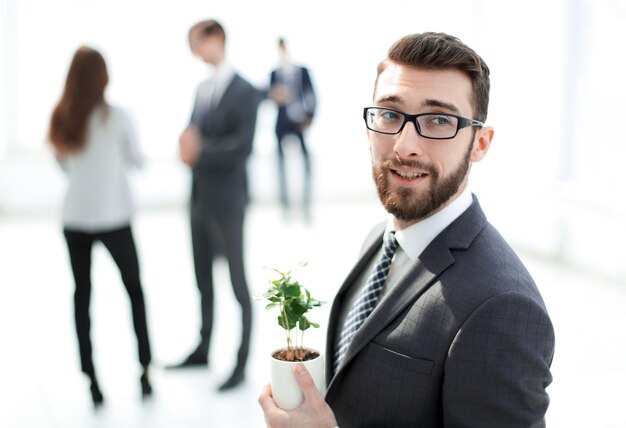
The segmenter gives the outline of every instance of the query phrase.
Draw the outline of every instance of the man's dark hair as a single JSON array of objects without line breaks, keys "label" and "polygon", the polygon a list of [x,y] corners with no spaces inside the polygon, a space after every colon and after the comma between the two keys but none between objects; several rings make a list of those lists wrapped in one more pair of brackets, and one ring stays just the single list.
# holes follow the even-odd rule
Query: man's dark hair
[{"label": "man's dark hair", "polygon": [[188,34],[190,46],[191,46],[192,36],[196,31],[200,31],[203,36],[220,35],[225,43],[226,38],[226,34],[224,29],[222,25],[217,21],[213,19],[208,19],[199,22],[193,25],[189,30]]},{"label": "man's dark hair", "polygon": [[473,90],[473,97],[474,119],[484,122],[487,116],[490,90],[489,69],[483,59],[472,49],[463,43],[456,37],[444,33],[425,32],[405,36],[394,43],[389,49],[387,58],[380,63],[377,71],[379,76],[387,67],[391,63],[395,63],[427,69],[455,69],[461,71],[471,79]]}]

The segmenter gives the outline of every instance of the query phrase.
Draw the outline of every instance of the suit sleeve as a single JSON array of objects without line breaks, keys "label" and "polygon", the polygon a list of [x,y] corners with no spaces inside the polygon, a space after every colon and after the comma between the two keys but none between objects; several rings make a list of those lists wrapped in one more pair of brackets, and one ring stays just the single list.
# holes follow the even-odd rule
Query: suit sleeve
[{"label": "suit sleeve", "polygon": [[304,67],[302,70],[302,74],[303,104],[307,117],[311,119],[314,117],[317,106],[317,101],[315,91],[313,87],[312,81],[308,69]]},{"label": "suit sleeve", "polygon": [[277,74],[275,70],[270,73],[270,89],[272,89],[276,84],[277,86]]},{"label": "suit sleeve", "polygon": [[201,169],[229,169],[239,163],[251,153],[256,125],[257,111],[259,100],[259,91],[252,86],[248,86],[241,92],[237,103],[231,111],[232,115],[232,125],[229,132],[219,136],[203,136],[203,145],[197,167]]},{"label": "suit sleeve", "polygon": [[550,367],[554,350],[554,331],[547,313],[543,307],[526,295],[515,292],[507,292],[495,296],[484,303],[470,316],[459,331],[453,342],[446,362],[443,391],[444,427],[508,427],[545,427],[544,417],[550,400],[545,388],[552,382]]}]

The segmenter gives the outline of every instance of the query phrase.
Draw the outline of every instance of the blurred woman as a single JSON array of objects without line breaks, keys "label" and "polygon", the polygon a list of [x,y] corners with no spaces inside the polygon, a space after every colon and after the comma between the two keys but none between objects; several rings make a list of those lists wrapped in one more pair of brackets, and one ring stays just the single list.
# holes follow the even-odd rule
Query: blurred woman
[{"label": "blurred woman", "polygon": [[80,47],[76,52],[71,63],[62,96],[52,113],[48,136],[60,165],[67,174],[69,181],[63,212],[63,227],[75,283],[74,308],[82,371],[90,378],[93,403],[97,406],[103,402],[103,396],[99,386],[93,361],[90,334],[91,257],[93,244],[99,241],[106,247],[120,271],[122,280],[130,298],[135,333],[137,338],[139,359],[143,370],[140,380],[142,395],[146,398],[152,391],[148,371],[151,355],[138,259],[131,228],[132,200],[126,172],[132,166],[140,166],[142,160],[131,121],[124,111],[107,103],[104,94],[109,79],[106,64],[100,52],[88,47]]}]

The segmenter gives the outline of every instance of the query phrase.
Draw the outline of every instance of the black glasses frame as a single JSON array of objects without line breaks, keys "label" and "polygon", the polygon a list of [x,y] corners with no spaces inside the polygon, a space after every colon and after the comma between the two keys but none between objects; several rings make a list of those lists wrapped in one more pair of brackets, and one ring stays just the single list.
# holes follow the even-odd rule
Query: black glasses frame
[{"label": "black glasses frame", "polygon": [[[446,140],[455,138],[461,129],[471,126],[476,126],[483,127],[484,123],[477,120],[467,118],[453,114],[437,112],[439,113],[422,113],[413,115],[391,108],[376,106],[372,106],[370,107],[365,107],[363,111],[363,118],[366,124],[366,127],[370,130],[381,134],[390,135],[396,135],[401,133],[407,123],[411,121],[414,125],[418,134],[423,138],[437,140]],[[421,132],[417,119],[422,116],[428,116],[431,115],[442,115],[454,117],[458,120],[456,132],[450,137],[441,137],[443,138],[425,136]],[[371,128],[368,123],[367,117],[368,111],[371,109],[392,111],[403,116],[404,120],[402,124],[397,132],[385,132]]]}]

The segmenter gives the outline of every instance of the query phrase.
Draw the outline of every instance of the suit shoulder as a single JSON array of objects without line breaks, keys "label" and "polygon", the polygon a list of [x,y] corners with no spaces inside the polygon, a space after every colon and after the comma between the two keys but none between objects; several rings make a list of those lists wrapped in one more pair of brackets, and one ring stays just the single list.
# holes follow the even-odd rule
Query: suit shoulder
[{"label": "suit shoulder", "polygon": [[536,284],[532,276],[519,256],[494,227],[488,223],[484,229],[480,232],[467,251],[461,251],[454,253],[458,270],[465,278],[471,278],[481,285],[476,290],[482,290],[488,295],[493,295],[503,292],[519,292],[527,295],[538,301],[543,302]]},{"label": "suit shoulder", "polygon": [[258,98],[259,102],[261,98],[262,91],[255,86],[250,82],[240,75],[236,74],[231,84],[236,92],[241,95],[251,97]]},{"label": "suit shoulder", "polygon": [[253,89],[255,88],[253,84],[251,82],[241,75],[237,73],[233,78],[233,79],[232,83],[237,86],[241,88],[249,89]]},{"label": "suit shoulder", "polygon": [[387,224],[387,220],[382,220],[377,223],[373,226],[372,226],[367,235],[367,239],[371,239],[371,238],[376,236],[382,234],[385,229]]},{"label": "suit shoulder", "polygon": [[381,221],[372,227],[366,236],[362,244],[360,254],[363,255],[367,250],[383,233],[386,227],[387,221]]}]

